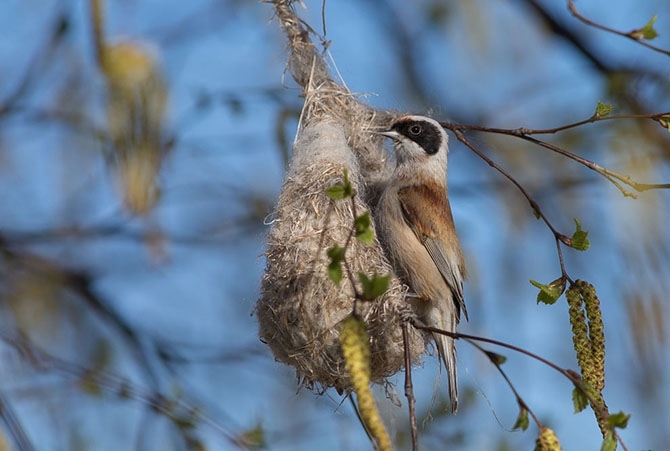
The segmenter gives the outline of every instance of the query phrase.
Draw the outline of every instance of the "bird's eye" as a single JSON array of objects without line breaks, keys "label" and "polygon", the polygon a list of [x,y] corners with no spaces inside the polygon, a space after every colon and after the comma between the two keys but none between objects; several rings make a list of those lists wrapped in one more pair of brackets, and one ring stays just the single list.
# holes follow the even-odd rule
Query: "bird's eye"
[{"label": "bird's eye", "polygon": [[412,125],[409,129],[410,134],[416,136],[420,135],[422,131],[422,127],[420,125],[416,124],[414,125]]}]

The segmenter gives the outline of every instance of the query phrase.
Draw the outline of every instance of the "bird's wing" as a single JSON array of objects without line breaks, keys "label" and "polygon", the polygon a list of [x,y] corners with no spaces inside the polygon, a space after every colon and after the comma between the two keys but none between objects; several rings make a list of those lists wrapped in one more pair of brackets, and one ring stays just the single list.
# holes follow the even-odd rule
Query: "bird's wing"
[{"label": "bird's wing", "polygon": [[407,223],[424,246],[447,284],[453,293],[456,306],[468,317],[463,295],[463,280],[465,276],[465,267],[461,249],[456,233],[450,206],[443,189],[439,188],[438,185],[416,185],[403,188],[398,191],[398,196],[404,217]]}]

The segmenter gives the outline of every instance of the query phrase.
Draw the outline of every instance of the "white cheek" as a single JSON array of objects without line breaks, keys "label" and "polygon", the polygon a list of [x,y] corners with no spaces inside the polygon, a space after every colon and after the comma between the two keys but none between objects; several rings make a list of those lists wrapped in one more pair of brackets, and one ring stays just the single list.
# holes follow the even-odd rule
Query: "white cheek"
[{"label": "white cheek", "polygon": [[407,180],[407,184],[411,184],[420,178],[427,181],[432,181],[445,186],[447,170],[447,166],[446,155],[442,154],[432,155],[427,155],[423,150],[419,157],[409,159],[407,158],[403,160],[398,159],[397,165],[394,176],[395,180]]}]

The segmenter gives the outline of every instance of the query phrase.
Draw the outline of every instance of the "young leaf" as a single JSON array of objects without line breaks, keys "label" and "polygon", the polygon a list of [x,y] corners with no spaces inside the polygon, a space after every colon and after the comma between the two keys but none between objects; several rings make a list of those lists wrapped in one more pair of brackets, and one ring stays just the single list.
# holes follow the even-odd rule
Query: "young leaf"
[{"label": "young leaf", "polygon": [[374,240],[374,234],[371,229],[367,228],[364,232],[356,235],[356,238],[360,241],[365,244],[372,244]]},{"label": "young leaf", "polygon": [[610,414],[608,418],[608,425],[614,428],[619,428],[623,429],[627,427],[627,424],[631,414],[626,414],[621,411],[614,414]]},{"label": "young leaf", "polygon": [[366,300],[372,300],[382,295],[387,291],[390,279],[390,275],[380,276],[376,273],[369,279],[366,274],[361,272],[359,275],[359,279],[363,288],[363,298]]},{"label": "young leaf", "polygon": [[243,431],[239,439],[239,443],[243,444],[249,447],[249,449],[258,450],[266,449],[268,443],[266,439],[266,434],[262,425],[259,421],[253,428]]},{"label": "young leaf", "polygon": [[601,451],[615,451],[616,449],[617,442],[615,437],[612,431],[608,431],[604,437],[604,439],[601,446]]},{"label": "young leaf", "polygon": [[586,395],[585,395],[583,391],[576,387],[572,391],[572,396],[574,408],[574,414],[578,413],[585,409],[588,405],[588,399]]},{"label": "young leaf", "polygon": [[576,230],[571,239],[572,243],[571,245],[574,249],[582,251],[586,251],[590,246],[590,242],[588,238],[588,231],[582,230],[581,225],[578,219],[574,218],[576,225]]},{"label": "young leaf", "polygon": [[343,275],[343,271],[341,266],[339,263],[331,262],[328,267],[327,272],[329,278],[337,285],[339,285],[342,279]]},{"label": "young leaf", "polygon": [[631,31],[628,35],[635,39],[641,40],[642,39],[648,40],[652,40],[659,36],[654,28],[654,24],[657,19],[656,13],[645,26],[639,29]]},{"label": "young leaf", "polygon": [[343,184],[334,185],[330,187],[325,190],[327,196],[334,200],[338,200],[343,199],[349,197],[353,197],[354,191],[350,181],[348,177],[348,169],[344,167],[343,174]]},{"label": "young leaf", "polygon": [[513,427],[513,431],[514,430],[520,429],[524,431],[528,429],[529,423],[529,419],[528,412],[525,408],[521,407],[515,423]]},{"label": "young leaf", "polygon": [[579,385],[578,390],[579,390],[584,393],[587,398],[588,401],[589,397],[593,398],[592,399],[598,398],[598,394],[594,388],[586,381],[586,380],[582,379],[579,381]]},{"label": "young leaf", "polygon": [[485,351],[486,354],[490,361],[497,366],[499,366],[505,363],[507,359],[504,355],[499,354],[489,351]]},{"label": "young leaf", "polygon": [[662,115],[658,120],[659,124],[670,132],[670,115]]},{"label": "young leaf", "polygon": [[343,272],[341,264],[344,259],[345,249],[336,245],[327,250],[327,255],[331,260],[328,266],[327,271],[328,276],[337,286],[341,281],[343,276]]},{"label": "young leaf", "polygon": [[333,185],[325,190],[326,195],[330,198],[334,200],[341,200],[348,196],[346,196],[345,186],[343,185]]},{"label": "young leaf", "polygon": [[611,113],[612,107],[612,105],[598,101],[597,104],[596,111],[595,113],[597,117],[603,117],[607,116]]},{"label": "young leaf", "polygon": [[371,226],[371,220],[369,210],[363,214],[357,217],[354,222],[355,226],[355,235],[358,240],[366,244],[372,244],[374,239],[374,235]]},{"label": "young leaf", "polygon": [[547,285],[543,284],[531,279],[530,283],[537,288],[541,290],[540,291],[537,296],[537,303],[541,302],[545,304],[551,305],[555,303],[562,294],[565,288],[565,281],[561,278],[560,278],[553,281]]},{"label": "young leaf", "polygon": [[331,259],[331,263],[333,262],[340,263],[344,258],[345,248],[340,247],[336,245],[328,249],[327,254],[330,259]]}]

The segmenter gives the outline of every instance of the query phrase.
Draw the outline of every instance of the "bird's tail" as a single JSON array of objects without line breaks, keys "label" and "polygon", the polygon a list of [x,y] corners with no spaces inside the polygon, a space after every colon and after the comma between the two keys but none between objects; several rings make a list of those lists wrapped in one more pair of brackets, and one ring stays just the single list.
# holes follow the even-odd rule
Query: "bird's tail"
[{"label": "bird's tail", "polygon": [[[453,338],[433,332],[433,336],[436,343],[440,359],[444,365],[447,373],[451,411],[452,413],[456,413],[458,408],[458,392],[455,342]],[[456,317],[442,317],[438,327],[441,329],[452,332],[456,331]]]}]

